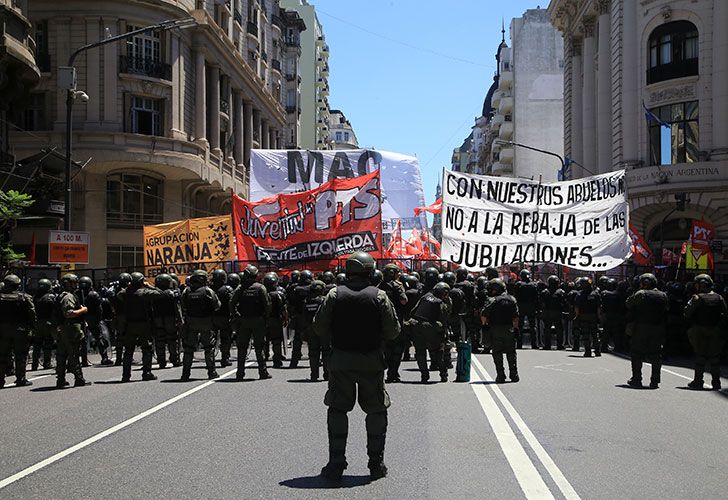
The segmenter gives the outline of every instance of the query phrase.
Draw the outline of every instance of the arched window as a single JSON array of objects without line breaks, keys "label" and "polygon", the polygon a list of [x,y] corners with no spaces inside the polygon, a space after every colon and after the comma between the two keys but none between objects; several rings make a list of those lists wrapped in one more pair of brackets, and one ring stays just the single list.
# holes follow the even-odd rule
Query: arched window
[{"label": "arched window", "polygon": [[676,21],[661,25],[653,30],[649,38],[648,47],[648,59],[647,84],[651,84],[680,77],[698,75],[698,58],[699,54],[698,37],[698,31],[694,24],[688,21]]},{"label": "arched window", "polygon": [[131,173],[120,173],[107,176],[107,204],[106,218],[108,227],[121,228],[141,228],[145,225],[160,223],[163,218],[163,181],[153,177]]}]

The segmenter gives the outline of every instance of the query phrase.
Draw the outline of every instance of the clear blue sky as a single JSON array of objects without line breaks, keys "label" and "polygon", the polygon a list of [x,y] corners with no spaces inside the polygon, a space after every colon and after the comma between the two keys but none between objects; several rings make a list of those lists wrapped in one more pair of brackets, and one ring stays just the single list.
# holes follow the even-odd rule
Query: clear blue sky
[{"label": "clear blue sky", "polygon": [[309,0],[315,6],[330,49],[330,107],[342,110],[352,124],[361,146],[416,155],[419,159],[427,204],[432,202],[442,167],[450,165],[452,150],[462,144],[481,109],[495,70],[495,53],[501,38],[501,19],[505,20],[507,43],[510,20],[530,8],[546,8],[549,1],[501,0]]}]

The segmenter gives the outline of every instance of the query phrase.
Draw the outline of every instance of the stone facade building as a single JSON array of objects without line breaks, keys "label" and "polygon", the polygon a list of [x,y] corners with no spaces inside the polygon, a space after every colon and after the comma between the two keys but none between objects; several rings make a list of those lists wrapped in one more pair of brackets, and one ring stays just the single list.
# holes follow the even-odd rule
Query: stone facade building
[{"label": "stone facade building", "polygon": [[[50,152],[49,159],[64,151],[65,117],[65,94],[57,90],[58,67],[66,65],[71,51],[104,38],[170,19],[194,18],[195,22],[190,28],[151,32],[82,53],[75,62],[78,75],[78,89],[88,94],[88,102],[76,101],[73,116],[74,159],[86,165],[73,179],[72,229],[91,232],[90,267],[142,266],[142,225],[230,212],[231,193],[247,196],[250,148],[280,148],[288,136],[297,138],[298,113],[286,113],[286,93],[292,90],[298,107],[298,65],[300,32],[306,28],[297,14],[279,9],[277,0],[162,0],[154,1],[28,0],[28,15],[36,40],[42,41],[37,50],[43,74],[26,110],[13,118],[20,130],[9,134],[16,158],[34,157],[41,150]],[[38,244],[38,262],[44,262],[46,229],[60,226],[58,217],[25,224],[17,230],[17,243],[27,243],[35,232]],[[58,184],[47,189],[47,197],[63,200]]]},{"label": "stone facade building", "polygon": [[[687,239],[692,219],[702,219],[716,226],[718,240],[728,239],[728,28],[728,2],[721,0],[552,0],[548,8],[553,23],[564,35],[565,72],[564,91],[565,154],[596,174],[626,168],[632,223],[645,237],[659,256],[660,246],[676,249]],[[716,272],[726,274],[728,255],[716,251]],[[685,194],[688,200],[685,211],[676,211],[676,197]],[[571,171],[571,178],[585,175],[585,171],[574,164]]]},{"label": "stone facade building", "polygon": [[333,149],[341,150],[358,149],[359,145],[356,135],[351,124],[344,114],[339,110],[332,109],[330,112],[330,133],[329,140],[332,145]]}]

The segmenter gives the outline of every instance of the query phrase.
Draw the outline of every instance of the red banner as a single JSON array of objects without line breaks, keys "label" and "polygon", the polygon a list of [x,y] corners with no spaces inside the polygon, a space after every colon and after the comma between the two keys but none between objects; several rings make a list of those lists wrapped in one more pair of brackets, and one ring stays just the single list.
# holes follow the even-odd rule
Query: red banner
[{"label": "red banner", "polygon": [[329,268],[337,265],[337,259],[344,258],[356,251],[366,251],[376,258],[381,257],[382,250],[380,177],[378,170],[367,175],[353,178],[335,179],[314,189],[300,193],[282,194],[251,203],[233,194],[233,219],[239,260],[255,260],[275,262],[278,266],[285,267],[307,261],[320,261],[320,268]]},{"label": "red banner", "polygon": [[663,247],[662,254],[662,260],[663,264],[668,265],[679,265],[680,261],[680,256],[669,249]]},{"label": "red banner", "polygon": [[702,253],[706,253],[710,252],[710,242],[714,239],[715,233],[715,226],[703,221],[693,220],[690,236],[690,242],[694,250],[698,250]]},{"label": "red banner", "polygon": [[423,211],[435,214],[439,214],[442,213],[442,197],[439,197],[433,204],[429,206],[423,207],[414,207],[414,215],[419,216]]},{"label": "red banner", "polygon": [[632,240],[632,250],[634,262],[639,265],[647,266],[652,264],[653,258],[653,254],[648,244],[632,225],[631,223],[629,226],[629,234]]}]

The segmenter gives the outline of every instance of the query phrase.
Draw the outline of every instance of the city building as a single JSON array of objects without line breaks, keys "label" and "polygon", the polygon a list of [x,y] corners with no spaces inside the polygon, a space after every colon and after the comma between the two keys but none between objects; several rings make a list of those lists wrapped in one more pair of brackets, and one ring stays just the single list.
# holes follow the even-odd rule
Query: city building
[{"label": "city building", "polygon": [[300,92],[300,146],[305,149],[332,149],[330,134],[329,84],[328,80],[329,72],[329,47],[326,42],[322,26],[316,14],[315,7],[306,0],[281,0],[281,6],[289,10],[296,11],[307,27],[300,37],[301,51],[299,66],[299,73],[301,77]]},{"label": "city building", "polygon": [[460,147],[454,149],[451,159],[451,170],[459,172],[468,172],[467,168],[470,162],[471,147],[473,135],[472,131],[465,139]]},{"label": "city building", "polygon": [[359,145],[356,135],[349,121],[341,111],[332,109],[330,112],[330,134],[329,139],[333,149],[339,150],[358,149]]},{"label": "city building", "polygon": [[247,196],[250,148],[280,148],[297,120],[291,121],[285,107],[290,82],[286,76],[292,71],[297,86],[297,41],[304,26],[298,16],[279,9],[275,0],[160,0],[153,2],[70,0],[28,0],[28,16],[37,45],[41,79],[24,110],[12,118],[18,130],[10,131],[11,148],[19,162],[49,180],[32,190],[38,200],[48,201],[45,213],[21,225],[13,235],[20,251],[36,235],[38,264],[47,262],[46,231],[62,226],[63,182],[57,178],[65,149],[66,93],[58,91],[58,67],[66,65],[71,52],[78,47],[170,19],[194,18],[189,28],[152,31],[81,53],[76,60],[77,88],[88,96],[87,101],[76,99],[73,109],[73,156],[77,163],[72,182],[72,229],[91,233],[90,268],[143,265],[143,225],[230,212],[231,193]]},{"label": "city building", "polygon": [[[728,19],[728,2],[721,0],[552,0],[548,8],[553,23],[564,35],[565,72],[564,91],[565,153],[585,167],[571,166],[571,178],[626,168],[631,222],[648,241],[658,256],[661,248],[677,249],[688,238],[692,219],[702,219],[716,226],[718,242],[728,238]],[[716,272],[723,275],[728,271],[728,254],[715,252]],[[689,199],[684,210],[677,210],[676,195]]]}]

